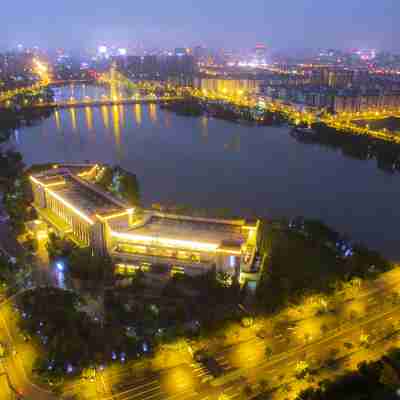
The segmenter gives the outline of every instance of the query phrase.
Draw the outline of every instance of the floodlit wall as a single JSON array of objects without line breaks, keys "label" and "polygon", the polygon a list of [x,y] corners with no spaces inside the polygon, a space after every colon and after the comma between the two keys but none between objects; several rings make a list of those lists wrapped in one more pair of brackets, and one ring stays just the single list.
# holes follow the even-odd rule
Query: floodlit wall
[{"label": "floodlit wall", "polygon": [[[242,271],[249,272],[257,249],[259,223],[247,227],[244,220],[228,220],[200,218],[148,211],[144,211],[142,220],[134,220],[135,209],[124,208],[112,215],[87,215],[80,208],[80,204],[72,204],[50,187],[54,185],[63,185],[65,181],[47,185],[31,176],[34,199],[34,206],[40,211],[54,217],[45,219],[55,227],[57,221],[82,245],[89,246],[99,254],[109,254],[115,261],[133,265],[166,265],[177,268],[188,274],[196,274],[203,273],[214,267],[219,271],[225,272],[232,276],[239,276]],[[158,226],[156,221],[152,226],[151,217],[163,221],[172,221],[173,229],[163,222]],[[81,183],[82,179],[74,177],[74,181]],[[91,185],[84,183],[85,188],[92,189]],[[114,201],[115,206],[121,206],[120,202]],[[142,228],[143,234],[138,234]]]}]

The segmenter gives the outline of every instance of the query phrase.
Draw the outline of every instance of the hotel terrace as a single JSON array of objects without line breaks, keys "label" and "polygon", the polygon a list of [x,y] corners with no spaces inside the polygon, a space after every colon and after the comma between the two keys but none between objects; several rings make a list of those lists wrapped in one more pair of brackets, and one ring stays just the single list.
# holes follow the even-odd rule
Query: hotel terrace
[{"label": "hotel terrace", "polygon": [[172,273],[179,272],[195,275],[203,273],[214,266],[219,270],[240,277],[241,282],[258,280],[259,272],[254,269],[258,238],[259,220],[251,223],[244,220],[233,220],[202,218],[163,213],[159,211],[136,209],[120,198],[106,192],[96,184],[96,178],[104,167],[100,165],[78,164],[69,165],[64,164],[34,175],[30,177],[34,198],[34,206],[42,220],[61,237],[66,237],[83,247],[91,247],[97,254],[109,254],[122,272],[140,268],[145,270],[161,266]]}]

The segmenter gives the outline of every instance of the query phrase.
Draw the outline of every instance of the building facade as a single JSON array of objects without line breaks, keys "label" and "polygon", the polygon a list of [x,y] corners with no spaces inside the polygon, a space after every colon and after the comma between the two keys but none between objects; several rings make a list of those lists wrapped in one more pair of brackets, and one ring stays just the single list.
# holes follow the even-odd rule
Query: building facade
[{"label": "building facade", "polygon": [[136,209],[122,200],[99,188],[95,180],[105,167],[98,165],[62,165],[30,176],[34,198],[33,204],[39,215],[58,235],[66,237],[83,247],[89,247],[99,254],[108,254],[118,266],[134,270],[155,266],[164,268],[172,273],[178,272],[193,275],[203,274],[212,268],[238,278],[242,281],[257,280],[260,272],[254,268],[258,245],[259,221],[234,220],[203,218],[164,213],[157,211]]}]

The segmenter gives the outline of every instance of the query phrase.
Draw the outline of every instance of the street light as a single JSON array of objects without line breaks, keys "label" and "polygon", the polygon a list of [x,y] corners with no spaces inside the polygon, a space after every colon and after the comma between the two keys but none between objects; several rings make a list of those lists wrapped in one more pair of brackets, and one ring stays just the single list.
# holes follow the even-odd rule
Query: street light
[{"label": "street light", "polygon": [[63,272],[65,269],[65,267],[63,263],[61,262],[57,262],[56,265],[57,270],[61,272]]}]

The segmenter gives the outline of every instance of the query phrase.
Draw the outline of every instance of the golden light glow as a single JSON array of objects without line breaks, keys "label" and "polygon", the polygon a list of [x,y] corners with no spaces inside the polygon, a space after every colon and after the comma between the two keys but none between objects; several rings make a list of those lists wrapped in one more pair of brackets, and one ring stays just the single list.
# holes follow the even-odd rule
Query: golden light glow
[{"label": "golden light glow", "polygon": [[234,250],[230,250],[222,249],[218,248],[217,251],[217,252],[225,254],[234,255],[240,255],[242,254],[241,251]]},{"label": "golden light glow", "polygon": [[[161,381],[161,385],[166,392],[171,395],[176,395],[177,390],[183,391],[192,389],[195,384],[194,380],[193,375],[189,369],[182,366],[178,366],[178,367],[170,369],[164,374],[162,376]],[[179,357],[179,352],[176,352],[176,356]]]},{"label": "golden light glow", "polygon": [[40,186],[45,187],[45,185],[34,177],[32,176],[30,176],[30,180],[36,184]]},{"label": "golden light glow", "polygon": [[59,201],[65,206],[71,210],[80,217],[90,224],[93,225],[94,223],[90,218],[81,211],[74,206],[59,195],[50,189],[49,188],[45,188],[46,191],[52,196]]},{"label": "golden light glow", "polygon": [[50,184],[44,185],[46,188],[51,187],[61,186],[65,184],[67,182],[63,181],[59,181],[61,182],[55,182]]},{"label": "golden light glow", "polygon": [[218,244],[205,243],[190,241],[148,236],[116,232],[111,230],[111,235],[118,238],[130,241],[147,244],[159,244],[163,245],[167,247],[178,248],[187,248],[202,251],[210,251],[215,252],[218,248]]},{"label": "golden light glow", "polygon": [[149,117],[152,123],[156,123],[157,121],[157,109],[155,104],[151,103],[150,105],[149,103]]},{"label": "golden light glow", "polygon": [[55,117],[56,127],[58,131],[61,131],[61,128],[60,115],[57,109],[55,112]]},{"label": "golden light glow", "polygon": [[37,235],[36,234],[38,240],[43,240],[48,238],[48,234],[45,232],[38,232]]},{"label": "golden light glow", "polygon": [[76,112],[74,108],[71,108],[70,111],[71,116],[72,126],[73,131],[76,131],[77,129],[77,125]]},{"label": "golden light glow", "polygon": [[93,129],[93,118],[92,111],[90,107],[86,107],[85,109],[86,119],[87,127],[89,131],[92,131]]},{"label": "golden light glow", "polygon": [[134,209],[128,209],[120,213],[113,214],[113,215],[106,216],[102,216],[96,215],[101,219],[107,221],[113,219],[127,215],[131,215],[134,211]]},{"label": "golden light glow", "polygon": [[121,136],[120,117],[119,110],[117,105],[114,105],[112,108],[113,122],[114,134],[116,145],[118,152],[120,151],[121,145]]},{"label": "golden light glow", "polygon": [[256,230],[256,227],[254,226],[248,226],[244,225],[246,226],[242,226],[242,229],[249,230]]},{"label": "golden light glow", "polygon": [[125,126],[125,114],[124,105],[119,105],[119,109],[121,118],[120,117],[121,123],[122,128],[126,127]]},{"label": "golden light glow", "polygon": [[106,106],[102,106],[101,109],[103,122],[106,129],[109,129],[109,117],[108,108]]},{"label": "golden light glow", "polygon": [[85,171],[78,174],[79,177],[82,177],[93,174],[96,170],[98,168],[98,164],[96,164],[89,170]]},{"label": "golden light glow", "polygon": [[134,114],[136,123],[140,126],[142,122],[141,107],[141,105],[139,104],[135,104],[134,109]]}]

